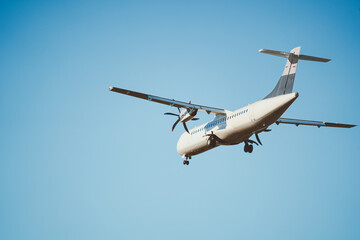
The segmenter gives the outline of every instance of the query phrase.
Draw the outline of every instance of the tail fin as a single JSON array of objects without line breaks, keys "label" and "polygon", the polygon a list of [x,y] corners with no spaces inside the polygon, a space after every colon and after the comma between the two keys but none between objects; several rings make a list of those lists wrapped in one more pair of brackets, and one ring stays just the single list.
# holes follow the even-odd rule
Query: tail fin
[{"label": "tail fin", "polygon": [[289,52],[285,52],[270,50],[263,49],[259,50],[259,52],[268,54],[287,58],[287,62],[284,69],[283,73],[273,91],[267,95],[264,99],[273,97],[290,93],[292,92],[295,76],[297,68],[298,60],[304,60],[322,62],[327,62],[331,59],[320,58],[306,55],[300,55],[300,51],[301,47],[296,47]]}]

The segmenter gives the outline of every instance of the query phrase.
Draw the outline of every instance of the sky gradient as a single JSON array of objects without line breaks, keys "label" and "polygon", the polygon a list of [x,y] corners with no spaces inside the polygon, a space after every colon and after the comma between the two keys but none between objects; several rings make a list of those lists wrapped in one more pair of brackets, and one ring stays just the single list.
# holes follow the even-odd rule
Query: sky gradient
[{"label": "sky gradient", "polygon": [[[195,103],[234,110],[263,98],[274,88],[285,66],[285,59],[258,53],[261,48],[286,51],[301,45],[301,53],[331,59],[330,63],[299,62],[294,88],[300,95],[283,117],[359,124],[360,80],[358,75],[360,48],[360,1],[254,1],[250,3],[233,1],[0,1],[0,239],[264,239],[360,239],[360,157],[359,128],[343,129],[271,125],[272,132],[259,134],[264,146],[254,148],[253,154],[243,153],[243,145],[218,148],[194,157],[188,166],[184,166],[176,150],[177,141],[183,130],[180,125],[171,133],[174,118],[162,115],[177,109],[109,92],[107,87],[114,86]],[[200,123],[212,119],[208,115],[199,113]],[[187,126],[194,127],[195,121]]]}]

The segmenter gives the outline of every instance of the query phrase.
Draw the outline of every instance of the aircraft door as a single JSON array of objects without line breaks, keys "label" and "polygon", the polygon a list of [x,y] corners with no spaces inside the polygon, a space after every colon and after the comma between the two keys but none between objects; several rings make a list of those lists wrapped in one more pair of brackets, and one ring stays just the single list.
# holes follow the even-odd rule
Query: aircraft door
[{"label": "aircraft door", "polygon": [[251,122],[253,122],[257,119],[255,119],[254,108],[253,107],[249,107],[249,114]]}]

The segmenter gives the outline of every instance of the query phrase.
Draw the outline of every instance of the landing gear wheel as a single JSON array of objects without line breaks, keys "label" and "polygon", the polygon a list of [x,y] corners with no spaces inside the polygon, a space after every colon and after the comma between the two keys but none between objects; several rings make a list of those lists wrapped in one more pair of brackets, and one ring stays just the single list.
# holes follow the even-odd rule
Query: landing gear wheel
[{"label": "landing gear wheel", "polygon": [[244,152],[252,153],[253,151],[253,145],[248,145],[250,144],[245,143],[244,148]]},{"label": "landing gear wheel", "polygon": [[188,160],[184,160],[183,163],[183,165],[189,165],[189,161]]},{"label": "landing gear wheel", "polygon": [[244,145],[244,152],[248,152],[248,149],[249,145]]},{"label": "landing gear wheel", "polygon": [[253,151],[253,145],[249,145],[248,150],[249,153],[252,153]]},{"label": "landing gear wheel", "polygon": [[189,165],[189,161],[187,159],[192,159],[190,158],[192,157],[188,157],[187,156],[186,160],[183,161],[183,165]]}]

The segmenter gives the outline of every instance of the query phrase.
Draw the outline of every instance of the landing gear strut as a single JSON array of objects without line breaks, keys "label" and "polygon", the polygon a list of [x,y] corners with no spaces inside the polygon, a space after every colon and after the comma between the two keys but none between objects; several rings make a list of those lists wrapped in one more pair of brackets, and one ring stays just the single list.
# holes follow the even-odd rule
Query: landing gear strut
[{"label": "landing gear strut", "polygon": [[185,165],[189,165],[189,163],[188,159],[191,159],[191,156],[186,156],[186,160],[183,161],[184,166]]},{"label": "landing gear strut", "polygon": [[253,146],[251,143],[250,146],[246,140],[244,148],[244,152],[252,153],[253,151]]}]

